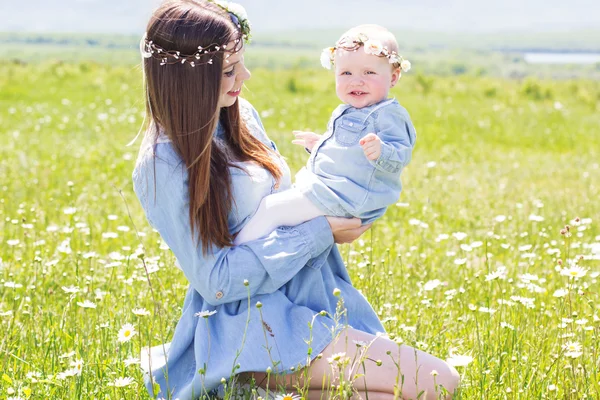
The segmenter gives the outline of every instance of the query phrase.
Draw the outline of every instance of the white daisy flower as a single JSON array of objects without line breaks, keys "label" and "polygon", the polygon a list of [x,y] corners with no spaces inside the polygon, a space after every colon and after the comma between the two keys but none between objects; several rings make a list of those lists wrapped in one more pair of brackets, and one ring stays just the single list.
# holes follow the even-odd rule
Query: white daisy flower
[{"label": "white daisy flower", "polygon": [[564,276],[568,276],[570,278],[575,278],[577,279],[582,277],[586,275],[588,270],[576,265],[572,265],[571,267],[565,268],[560,271],[560,274]]},{"label": "white daisy flower", "polygon": [[124,365],[127,366],[134,365],[142,363],[141,362],[139,358],[131,357],[129,357],[123,361]]},{"label": "white daisy flower", "polygon": [[575,359],[576,358],[580,357],[583,353],[580,351],[574,351],[572,352],[565,352],[565,356],[571,358]]},{"label": "white daisy flower", "polygon": [[514,330],[515,329],[513,325],[503,322],[500,323],[502,324],[500,324],[502,328],[506,328],[512,330]]},{"label": "white daisy flower", "polygon": [[506,269],[503,267],[491,273],[486,275],[485,280],[486,281],[492,281],[498,279],[502,279],[502,280],[506,279],[506,273],[507,275]]},{"label": "white daisy flower", "polygon": [[564,289],[558,289],[553,293],[553,297],[564,297],[569,293],[568,290]]},{"label": "white daisy flower", "polygon": [[94,309],[97,307],[96,304],[88,300],[86,300],[82,302],[77,302],[77,306],[78,305],[83,308],[90,308]]},{"label": "white daisy flower", "polygon": [[423,290],[428,291],[430,291],[436,288],[441,285],[442,285],[442,282],[438,279],[428,281],[423,287]]},{"label": "white daisy flower", "polygon": [[338,352],[340,353],[335,353],[330,357],[326,358],[329,363],[337,362],[341,360],[342,358],[346,356],[346,353],[344,352]]},{"label": "white daisy flower", "polygon": [[581,351],[582,347],[578,342],[568,342],[563,345],[563,349],[569,352],[577,352]]},{"label": "white daisy flower", "polygon": [[70,365],[76,373],[76,375],[81,375],[83,367],[84,362],[80,359],[78,359],[70,363]]},{"label": "white daisy flower", "polygon": [[150,312],[144,308],[137,308],[132,310],[132,313],[138,316],[145,316],[150,315]]},{"label": "white daisy flower", "polygon": [[455,232],[451,235],[456,239],[460,241],[466,238],[467,236],[467,234],[463,232]]},{"label": "white daisy flower", "polygon": [[122,343],[125,342],[129,341],[133,336],[137,334],[137,332],[132,324],[128,323],[122,326],[118,333],[118,338],[117,340]]},{"label": "white daisy flower", "polygon": [[125,387],[133,383],[134,381],[134,379],[130,377],[122,377],[115,379],[115,381],[111,383],[109,383],[109,386],[120,387]]},{"label": "white daisy flower", "polygon": [[80,291],[80,288],[72,285],[68,287],[64,286],[62,286],[62,290],[65,292],[70,294],[77,293]]},{"label": "white daisy flower", "polygon": [[299,400],[302,398],[298,395],[294,395],[293,393],[289,393],[287,394],[278,394],[275,398],[275,400]]},{"label": "white daisy flower", "polygon": [[466,355],[461,355],[451,354],[449,358],[445,361],[449,364],[454,367],[464,367],[471,363],[473,361],[473,357]]},{"label": "white daisy flower", "polygon": [[203,318],[207,318],[217,313],[216,309],[211,311],[204,311],[198,312],[193,315],[196,317]]}]

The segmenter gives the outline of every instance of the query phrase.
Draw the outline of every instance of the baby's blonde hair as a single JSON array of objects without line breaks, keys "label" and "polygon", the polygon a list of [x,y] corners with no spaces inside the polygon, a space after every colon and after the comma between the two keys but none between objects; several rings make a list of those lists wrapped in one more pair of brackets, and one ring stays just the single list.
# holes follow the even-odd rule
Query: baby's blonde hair
[{"label": "baby's blonde hair", "polygon": [[359,25],[350,29],[343,34],[340,39],[349,36],[357,36],[361,33],[365,35],[370,39],[375,40],[379,40],[383,46],[387,47],[390,52],[394,52],[399,53],[397,41],[395,37],[390,31],[383,27],[379,25],[373,24],[362,24],[364,25]]}]

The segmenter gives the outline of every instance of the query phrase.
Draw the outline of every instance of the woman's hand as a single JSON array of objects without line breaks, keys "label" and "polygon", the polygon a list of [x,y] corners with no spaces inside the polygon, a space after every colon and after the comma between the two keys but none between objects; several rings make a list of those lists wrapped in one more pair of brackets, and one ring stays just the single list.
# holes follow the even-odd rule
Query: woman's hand
[{"label": "woman's hand", "polygon": [[326,218],[331,228],[335,243],[341,244],[346,243],[351,243],[363,234],[367,230],[371,227],[372,223],[361,226],[361,220],[358,218],[348,218],[327,216]]}]

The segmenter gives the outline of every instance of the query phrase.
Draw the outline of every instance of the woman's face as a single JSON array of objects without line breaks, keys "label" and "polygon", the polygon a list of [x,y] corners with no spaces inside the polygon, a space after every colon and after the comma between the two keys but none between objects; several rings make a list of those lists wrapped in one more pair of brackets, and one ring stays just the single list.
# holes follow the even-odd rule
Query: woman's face
[{"label": "woman's face", "polygon": [[[218,104],[219,108],[232,106],[236,101],[241,92],[244,81],[250,78],[251,75],[249,70],[244,66],[244,58],[245,46],[240,51],[231,55],[223,64],[223,74],[221,84],[221,92]],[[230,46],[234,46],[233,41],[227,45]]]}]

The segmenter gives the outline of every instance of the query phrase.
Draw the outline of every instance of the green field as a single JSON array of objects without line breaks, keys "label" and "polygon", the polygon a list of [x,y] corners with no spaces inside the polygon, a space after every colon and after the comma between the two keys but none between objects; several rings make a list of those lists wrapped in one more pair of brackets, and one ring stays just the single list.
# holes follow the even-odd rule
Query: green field
[{"label": "green field", "polygon": [[[585,30],[566,32],[514,32],[477,34],[469,33],[429,32],[394,30],[398,40],[401,54],[411,61],[414,69],[426,75],[449,76],[463,75],[499,77],[514,79],[522,79],[529,76],[545,79],[600,79],[600,64],[528,64],[523,55],[528,52],[579,52],[600,53],[600,30]],[[18,33],[0,32],[0,59],[17,63],[36,64],[50,60],[72,63],[85,61],[116,66],[127,66],[139,62],[139,35]],[[245,60],[250,67],[277,70],[295,68],[320,68],[319,56],[322,48],[330,46],[338,39],[341,32],[334,30],[265,32],[254,34]]]},{"label": "green field", "polygon": [[[469,365],[458,368],[462,378],[459,399],[600,399],[599,308],[598,279],[600,269],[600,83],[596,81],[507,80],[474,76],[438,77],[407,73],[393,93],[410,112],[419,136],[413,159],[403,176],[404,190],[398,203],[359,240],[341,248],[353,281],[371,302],[391,335],[446,360],[451,353],[474,357]],[[15,397],[38,399],[88,399],[145,398],[142,376],[133,360],[143,346],[155,345],[171,337],[188,284],[174,264],[174,257],[147,223],[132,189],[131,176],[140,142],[126,148],[142,123],[144,106],[139,66],[39,62],[27,65],[0,63],[0,385],[0,399]],[[306,153],[291,144],[293,128],[322,132],[336,103],[333,77],[323,70],[295,69],[275,71],[255,69],[244,93],[261,114],[268,133],[296,172],[306,160]],[[118,342],[118,331],[130,322],[138,333],[129,342]],[[561,275],[560,258],[565,271],[572,265],[582,266],[585,275],[575,279]],[[140,245],[151,271],[148,279],[139,259],[132,255]],[[123,387],[114,387],[118,377],[132,377],[135,382]],[[148,309],[150,315],[133,315],[136,308]],[[80,374],[63,374],[74,367],[80,365]],[[568,236],[559,232],[567,223],[571,226]]]}]

